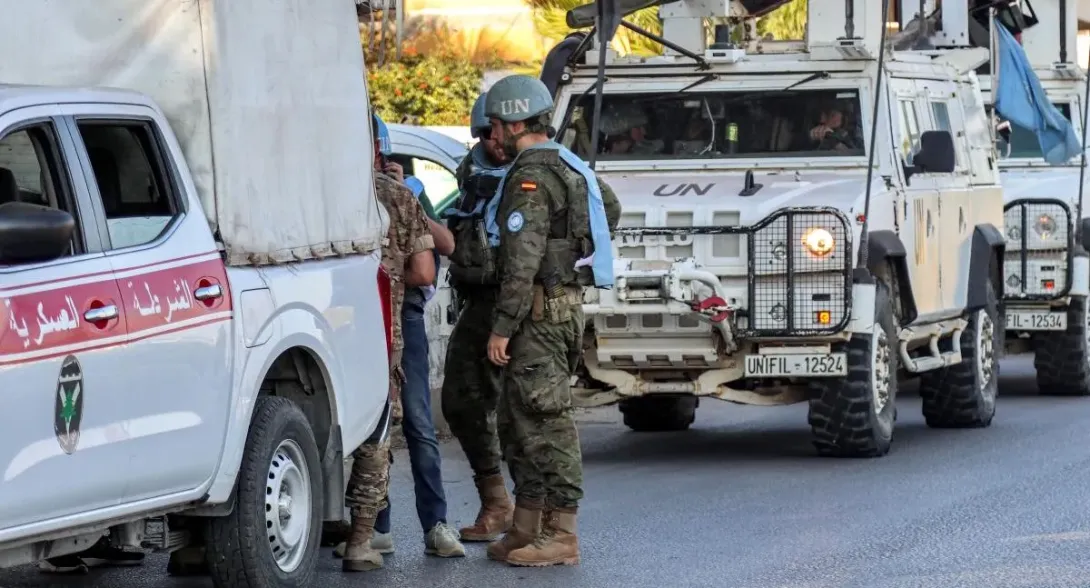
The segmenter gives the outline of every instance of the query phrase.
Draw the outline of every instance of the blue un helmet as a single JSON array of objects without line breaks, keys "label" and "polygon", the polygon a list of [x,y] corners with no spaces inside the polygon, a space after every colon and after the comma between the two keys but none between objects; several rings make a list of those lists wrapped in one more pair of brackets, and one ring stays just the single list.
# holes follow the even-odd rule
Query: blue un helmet
[{"label": "blue un helmet", "polygon": [[374,139],[379,145],[379,150],[382,155],[388,155],[392,154],[392,149],[391,140],[388,127],[384,122],[377,114],[373,114],[372,128]]},{"label": "blue un helmet", "polygon": [[554,105],[552,95],[541,80],[527,75],[510,75],[496,82],[486,94],[485,111],[486,116],[510,123],[529,120],[552,111]]},{"label": "blue un helmet", "polygon": [[490,128],[490,122],[488,117],[485,113],[485,106],[487,93],[482,93],[475,102],[471,110],[470,125],[471,136],[475,139],[480,138],[483,130]]}]

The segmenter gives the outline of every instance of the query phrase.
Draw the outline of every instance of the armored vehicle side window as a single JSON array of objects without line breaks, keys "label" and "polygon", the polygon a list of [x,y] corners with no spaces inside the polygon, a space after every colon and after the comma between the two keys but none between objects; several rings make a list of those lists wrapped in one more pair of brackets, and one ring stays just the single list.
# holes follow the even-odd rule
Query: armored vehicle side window
[{"label": "armored vehicle side window", "polygon": [[[1032,131],[1005,119],[1000,118],[998,122],[1008,124],[1010,129],[1009,141],[1000,134],[996,135],[996,148],[1001,159],[1016,158],[1043,159],[1043,154],[1036,134]],[[1061,102],[1053,104],[1067,119],[1071,121],[1071,103]],[[993,106],[987,105],[986,110],[990,118],[993,112]]]},{"label": "armored vehicle side window", "polygon": [[146,244],[158,238],[180,212],[172,197],[171,183],[150,123],[142,121],[98,121],[82,119],[78,123],[79,131],[85,145],[103,204],[107,220],[107,227],[112,249],[119,249]]},{"label": "armored vehicle side window", "polygon": [[[782,157],[861,156],[865,154],[863,125],[858,91],[854,89],[837,90],[676,92],[608,94],[604,95],[599,140],[599,160],[721,159],[730,158]],[[585,159],[589,156],[592,100],[584,98],[568,107],[563,143]]]},{"label": "armored vehicle side window", "polygon": [[963,155],[964,147],[963,141],[958,138],[959,134],[954,128],[951,122],[951,118],[948,103],[944,101],[931,101],[930,106],[935,125],[935,130],[943,130],[949,132],[955,141],[955,153],[957,169],[964,169],[965,164]]},{"label": "armored vehicle side window", "polygon": [[907,99],[899,100],[900,125],[901,129],[901,153],[906,165],[912,165],[912,161],[919,144],[920,130],[914,101]]},{"label": "armored vehicle side window", "polygon": [[[67,170],[54,126],[49,122],[40,122],[14,130],[0,138],[0,204],[11,202],[26,202],[63,210],[78,218]],[[84,247],[78,223],[69,255],[83,254]]]}]

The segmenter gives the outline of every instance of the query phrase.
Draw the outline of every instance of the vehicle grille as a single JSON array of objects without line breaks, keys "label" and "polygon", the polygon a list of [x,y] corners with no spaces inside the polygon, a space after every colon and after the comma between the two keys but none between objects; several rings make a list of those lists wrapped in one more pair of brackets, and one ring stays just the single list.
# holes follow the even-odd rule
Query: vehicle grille
[{"label": "vehicle grille", "polygon": [[1073,236],[1070,208],[1063,201],[1052,199],[1024,199],[1008,203],[1005,208],[1004,221],[1006,244],[1004,263],[1004,297],[1009,300],[1049,300],[1066,296],[1070,288],[1070,277],[1069,273]]},{"label": "vehicle grille", "polygon": [[[735,271],[747,273],[748,299],[738,318],[738,327],[746,336],[809,336],[841,332],[850,319],[852,233],[847,218],[838,210],[831,208],[781,209],[750,227],[740,226],[738,212],[715,212],[699,220],[713,224],[694,225],[692,212],[668,212],[665,218],[649,219],[643,211],[623,213],[617,232],[618,253],[622,258],[671,260],[694,256],[706,265],[724,264],[718,267],[737,267]],[[819,257],[804,249],[804,240],[809,231],[823,229],[831,234],[835,245],[829,254]],[[657,221],[658,227],[646,227],[648,220]]]},{"label": "vehicle grille", "polygon": [[[754,227],[749,236],[750,266],[749,325],[744,331],[753,336],[801,336],[834,333],[842,330],[850,318],[852,246],[848,221],[840,212],[832,209],[785,209],[770,216]],[[807,234],[817,230],[825,230],[833,236],[834,249],[821,258],[807,250],[804,245]]]}]

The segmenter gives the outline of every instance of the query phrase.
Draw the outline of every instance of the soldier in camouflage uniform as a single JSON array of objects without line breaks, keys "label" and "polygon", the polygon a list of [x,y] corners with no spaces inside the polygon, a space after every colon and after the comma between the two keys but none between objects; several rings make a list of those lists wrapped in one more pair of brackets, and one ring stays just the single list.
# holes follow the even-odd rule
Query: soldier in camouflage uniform
[{"label": "soldier in camouflage uniform", "polygon": [[[434,241],[423,209],[410,190],[386,174],[376,173],[374,178],[377,197],[389,215],[390,222],[381,263],[391,279],[392,317],[392,343],[390,368],[390,396],[395,420],[400,419],[401,356],[403,345],[400,320],[405,289],[433,284],[436,272],[433,255]],[[368,571],[383,567],[383,556],[371,546],[375,521],[379,512],[386,507],[391,457],[389,440],[380,443],[366,442],[353,453],[353,464],[346,491],[346,503],[351,510],[352,528],[344,551],[343,566],[344,571]],[[376,140],[375,147],[377,159],[380,146]]]},{"label": "soldier in camouflage uniform", "polygon": [[460,311],[448,344],[441,401],[443,414],[453,434],[458,440],[472,469],[481,505],[474,523],[459,530],[462,541],[492,541],[509,529],[514,508],[501,471],[502,454],[496,428],[496,408],[498,400],[501,370],[487,361],[483,353],[489,337],[493,308],[500,289],[495,274],[494,254],[488,244],[484,228],[484,206],[494,196],[505,170],[506,156],[491,136],[490,122],[484,114],[485,95],[481,94],[474,105],[471,114],[471,134],[479,141],[461,162],[456,173],[462,195],[457,205],[446,213],[448,225],[455,235],[455,251],[450,255],[449,276]]},{"label": "soldier in camouflage uniform", "polygon": [[549,121],[553,110],[552,96],[540,80],[515,74],[496,83],[487,94],[486,108],[493,134],[513,160],[499,191],[499,198],[489,204],[485,219],[497,253],[500,287],[487,348],[490,361],[506,367],[498,411],[500,440],[515,483],[516,507],[511,530],[488,547],[488,557],[519,566],[574,565],[580,560],[575,513],[583,495],[581,453],[573,415],[570,379],[581,356],[584,321],[582,306],[584,286],[612,287],[612,234],[621,213],[616,197],[575,154],[550,139]]}]

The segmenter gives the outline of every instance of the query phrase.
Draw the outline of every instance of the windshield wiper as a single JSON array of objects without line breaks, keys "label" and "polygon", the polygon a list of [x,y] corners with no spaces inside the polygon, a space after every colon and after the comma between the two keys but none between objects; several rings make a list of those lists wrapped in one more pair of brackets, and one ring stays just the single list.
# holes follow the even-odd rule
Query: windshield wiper
[{"label": "windshield wiper", "polygon": [[798,86],[808,83],[816,79],[828,79],[830,76],[829,72],[824,71],[820,72],[816,72],[799,81],[792,84],[780,91],[787,91],[793,89]]}]

